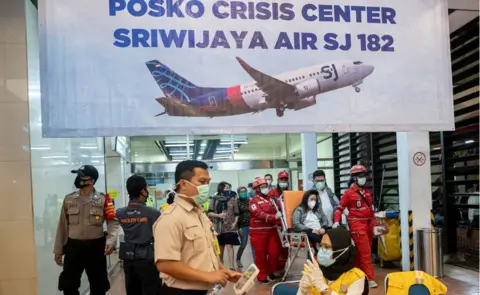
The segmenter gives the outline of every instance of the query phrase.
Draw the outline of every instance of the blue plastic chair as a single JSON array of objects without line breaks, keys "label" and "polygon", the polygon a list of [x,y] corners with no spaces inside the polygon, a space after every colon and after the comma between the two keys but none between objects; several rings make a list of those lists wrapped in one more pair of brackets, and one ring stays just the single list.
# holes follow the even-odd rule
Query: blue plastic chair
[{"label": "blue plastic chair", "polygon": [[295,281],[290,281],[278,283],[273,286],[271,291],[271,295],[296,295],[298,291],[299,285],[299,280]]}]

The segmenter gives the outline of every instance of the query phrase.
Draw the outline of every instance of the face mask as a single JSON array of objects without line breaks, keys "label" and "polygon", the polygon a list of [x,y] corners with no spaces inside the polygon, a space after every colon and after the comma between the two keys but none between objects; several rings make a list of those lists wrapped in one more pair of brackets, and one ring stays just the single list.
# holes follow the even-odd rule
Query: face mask
[{"label": "face mask", "polygon": [[90,185],[88,184],[86,184],[85,181],[80,178],[80,176],[77,176],[75,180],[74,184],[77,189],[82,189],[88,186]]},{"label": "face mask", "polygon": [[282,182],[280,182],[279,185],[280,188],[284,189],[288,187],[288,183]]},{"label": "face mask", "polygon": [[[208,184],[204,185],[201,185],[197,186],[187,181],[185,181],[189,184],[196,187],[198,192],[198,194],[194,197],[193,198],[196,204],[200,206],[204,206],[202,205],[209,200],[209,186]],[[186,197],[191,198],[193,197],[190,197],[186,196]]]},{"label": "face mask", "polygon": [[262,190],[261,188],[261,192],[263,195],[267,195],[269,193],[270,189],[268,188],[263,188]]},{"label": "face mask", "polygon": [[362,178],[357,178],[357,184],[360,186],[364,186],[366,183],[366,177],[360,177]]},{"label": "face mask", "polygon": [[[334,264],[338,258],[346,252],[349,248],[348,246],[347,248],[338,250],[337,251],[333,251],[329,249],[321,248],[318,253],[317,256],[317,260],[319,264],[323,266],[328,267]],[[335,259],[332,258],[334,253],[339,252],[344,251],[342,253],[338,255]]]},{"label": "face mask", "polygon": [[272,180],[268,180],[266,181],[269,186],[272,184]]},{"label": "face mask", "polygon": [[316,182],[316,183],[315,185],[318,190],[323,190],[325,188],[325,184],[327,184],[323,181],[319,181],[321,182]]},{"label": "face mask", "polygon": [[316,203],[316,201],[315,200],[311,200],[309,201],[308,202],[308,206],[311,210],[312,209],[315,207]]},{"label": "face mask", "polygon": [[248,193],[244,192],[243,192],[239,194],[240,199],[247,199],[248,197]]}]

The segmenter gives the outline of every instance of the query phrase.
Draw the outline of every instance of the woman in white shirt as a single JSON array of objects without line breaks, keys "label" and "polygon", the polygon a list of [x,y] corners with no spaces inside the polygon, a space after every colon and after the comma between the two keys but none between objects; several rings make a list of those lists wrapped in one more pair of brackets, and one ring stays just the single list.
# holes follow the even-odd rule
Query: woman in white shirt
[{"label": "woman in white shirt", "polygon": [[367,295],[369,291],[368,283],[366,275],[359,269],[354,267],[354,259],[356,254],[356,250],[351,239],[349,232],[343,228],[330,229],[323,237],[321,243],[321,247],[317,255],[317,261],[313,263],[309,260],[304,266],[304,270],[297,295]]},{"label": "woman in white shirt", "polygon": [[294,210],[292,219],[295,232],[306,232],[311,243],[315,246],[321,242],[322,236],[325,232],[325,229],[328,223],[327,219],[320,209],[318,201],[319,193],[318,191],[313,189],[305,192],[301,204]]}]

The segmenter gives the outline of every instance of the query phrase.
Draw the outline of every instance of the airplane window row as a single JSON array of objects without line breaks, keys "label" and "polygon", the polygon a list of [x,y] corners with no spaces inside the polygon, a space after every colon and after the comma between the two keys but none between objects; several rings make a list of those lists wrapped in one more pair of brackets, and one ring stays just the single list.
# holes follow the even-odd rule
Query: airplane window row
[{"label": "airplane window row", "polygon": [[354,61],[353,64],[358,65],[362,64],[362,62],[360,61]]},{"label": "airplane window row", "polygon": [[313,77],[317,75],[320,75],[320,72],[315,72],[317,73],[312,73],[311,72],[310,77]]},{"label": "airplane window row", "polygon": [[297,77],[290,79],[285,80],[286,83],[291,82],[297,81],[303,79],[305,79],[305,76],[300,76],[302,77]]}]

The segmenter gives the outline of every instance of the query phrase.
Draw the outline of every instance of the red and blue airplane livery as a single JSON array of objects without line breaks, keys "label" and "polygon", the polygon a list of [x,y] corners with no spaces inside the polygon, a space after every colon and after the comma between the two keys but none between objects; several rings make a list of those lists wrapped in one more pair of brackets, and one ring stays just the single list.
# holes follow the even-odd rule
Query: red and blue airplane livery
[{"label": "red and blue airplane livery", "polygon": [[311,66],[288,72],[275,76],[268,75],[253,68],[240,58],[236,58],[243,68],[255,81],[226,88],[200,87],[195,85],[175,72],[164,64],[156,60],[145,62],[148,68],[165,96],[156,99],[166,110],[156,116],[165,115],[187,117],[210,117],[229,116],[250,113],[254,114],[269,109],[275,109],[278,117],[283,117],[285,109],[300,110],[316,104],[316,95],[349,86],[353,86],[356,92],[360,92],[359,85],[363,83],[363,79],[370,75],[374,70],[374,66],[365,64],[360,61],[337,61]]}]

